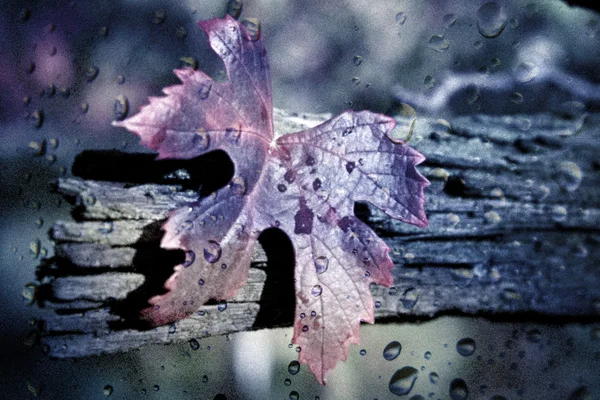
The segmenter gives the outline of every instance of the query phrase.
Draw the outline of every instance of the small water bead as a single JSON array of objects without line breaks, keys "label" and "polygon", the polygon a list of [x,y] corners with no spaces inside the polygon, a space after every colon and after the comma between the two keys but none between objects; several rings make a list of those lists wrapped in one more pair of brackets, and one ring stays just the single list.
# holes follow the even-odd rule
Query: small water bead
[{"label": "small water bead", "polygon": [[347,172],[350,173],[354,170],[356,166],[355,162],[348,162],[345,167]]},{"label": "small water bead", "polygon": [[449,40],[442,35],[435,35],[431,36],[428,42],[428,47],[439,53],[442,53],[448,50],[450,44]]},{"label": "small water bead", "polygon": [[185,259],[182,265],[184,268],[188,268],[190,266],[194,263],[196,257],[195,252],[191,250],[187,250],[186,252],[185,250]]},{"label": "small water bead", "polygon": [[449,395],[452,400],[466,400],[469,396],[469,392],[468,387],[463,379],[457,378],[452,381],[449,386]]},{"label": "small water bead", "polygon": [[435,372],[431,372],[429,375],[429,379],[432,384],[436,384],[437,383],[439,379],[439,375]]},{"label": "small water bead", "polygon": [[158,391],[160,390],[160,386],[158,385],[154,385],[153,388],[154,391]]},{"label": "small water bead", "polygon": [[208,377],[207,375],[203,375],[201,379],[202,383],[207,383],[208,381]]},{"label": "small water bead", "polygon": [[120,95],[115,99],[114,108],[113,108],[115,120],[120,121],[126,118],[129,108],[129,104],[128,100],[125,96],[121,95]]},{"label": "small water bead", "polygon": [[209,97],[212,87],[212,83],[211,79],[206,81],[202,82],[199,87],[197,92],[198,94],[198,98],[201,100],[205,100]]},{"label": "small water bead", "polygon": [[400,343],[397,341],[392,341],[386,345],[383,351],[383,356],[385,360],[390,361],[394,360],[395,359],[400,355],[402,347]]},{"label": "small water bead", "polygon": [[431,75],[427,75],[424,79],[424,84],[426,89],[432,89],[435,84],[435,77],[434,79]]},{"label": "small water bead", "polygon": [[198,282],[199,286],[203,286],[205,283],[204,278],[203,280],[202,278],[198,280]]},{"label": "small water bead", "polygon": [[321,274],[327,271],[329,262],[328,258],[324,256],[320,256],[315,259],[315,266],[317,274]]},{"label": "small water bead", "polygon": [[316,317],[317,313],[316,315],[316,311],[312,310],[310,315],[312,316],[310,317],[314,317],[312,318]]},{"label": "small water bead", "polygon": [[222,312],[226,310],[228,306],[227,302],[223,300],[218,302],[217,308],[219,312]]},{"label": "small water bead", "polygon": [[359,55],[355,55],[353,58],[353,64],[358,67],[359,66],[362,64],[363,60],[363,58]]},{"label": "small water bead", "polygon": [[281,193],[285,192],[287,189],[286,185],[282,184],[278,184],[277,187],[278,191]]},{"label": "small water bead", "polygon": [[375,304],[374,305],[376,309],[382,308],[381,307],[382,305],[380,301],[375,301]]},{"label": "small water bead", "polygon": [[524,99],[522,94],[518,92],[514,92],[509,95],[509,99],[512,103],[517,104],[522,104],[524,101]]},{"label": "small water bead", "polygon": [[305,313],[300,313],[299,317],[301,318],[299,319],[303,319],[307,316],[306,315]]},{"label": "small water bead", "polygon": [[291,384],[291,379],[289,378],[285,378],[284,383],[285,386],[290,386]]},{"label": "small water bead", "polygon": [[321,295],[322,291],[322,289],[321,285],[316,285],[312,287],[311,294],[316,297]]},{"label": "small water bead", "polygon": [[221,263],[221,269],[225,270],[227,268],[227,264],[223,263],[222,265]]},{"label": "small water bead", "polygon": [[424,353],[424,358],[428,360],[431,359],[432,355],[432,353],[428,351]]},{"label": "small water bead", "polygon": [[288,366],[288,371],[292,376],[297,374],[299,372],[300,368],[300,364],[298,361],[294,360],[295,361],[291,361]]},{"label": "small water bead", "polygon": [[359,85],[361,80],[360,79],[359,77],[353,77],[351,81],[352,81],[352,83],[358,86]]},{"label": "small water bead", "polygon": [[289,183],[293,183],[295,181],[296,175],[294,171],[290,170],[288,170],[284,175],[284,180]]},{"label": "small water bead", "polygon": [[111,396],[114,390],[112,386],[110,385],[106,385],[103,389],[103,394],[106,398],[107,397]]},{"label": "small water bead", "polygon": [[220,244],[213,240],[209,240],[204,248],[204,257],[207,262],[211,263],[216,263],[220,259],[222,254],[222,250]]},{"label": "small water bead", "polygon": [[312,187],[313,185],[313,190],[315,191],[319,190],[322,186],[322,183],[320,179],[318,178],[316,178],[313,182]]},{"label": "small water bead", "polygon": [[175,324],[173,324],[169,326],[168,331],[169,334],[175,334],[177,329],[177,328]]},{"label": "small water bead", "polygon": [[191,339],[189,342],[189,344],[192,350],[198,350],[200,347],[200,345],[197,339]]},{"label": "small water bead", "polygon": [[361,349],[359,352],[359,353],[361,356],[365,356],[367,352],[366,349]]},{"label": "small water bead", "polygon": [[477,27],[480,34],[486,38],[494,38],[500,35],[505,28],[508,19],[504,8],[495,2],[489,2],[482,5],[478,10],[476,14],[477,20]]},{"label": "small water bead", "polygon": [[458,341],[456,345],[456,349],[459,354],[466,357],[470,356],[474,353],[476,349],[476,345],[475,341],[471,338],[466,337],[468,338],[463,338]]},{"label": "small water bead", "polygon": [[562,189],[568,192],[572,192],[578,189],[582,181],[583,174],[579,166],[573,162],[569,161],[565,161],[558,164],[558,173],[557,180]]},{"label": "small water bead", "polygon": [[292,400],[299,400],[299,393],[295,391],[291,391],[289,395],[289,399]]},{"label": "small water bead", "polygon": [[407,16],[405,12],[398,12],[395,17],[396,22],[398,25],[402,25],[406,22]]},{"label": "small water bead", "polygon": [[418,297],[419,299],[418,293],[415,288],[408,288],[402,295],[400,298],[400,301],[403,307],[408,310],[412,310],[415,306],[418,301]]},{"label": "small water bead", "polygon": [[302,328],[302,332],[306,333],[307,331],[308,333],[309,327],[306,325],[304,325]]},{"label": "small water bead", "polygon": [[398,395],[406,395],[410,393],[418,376],[418,370],[414,368],[409,366],[405,366],[394,373],[390,380],[388,387],[391,393]]}]

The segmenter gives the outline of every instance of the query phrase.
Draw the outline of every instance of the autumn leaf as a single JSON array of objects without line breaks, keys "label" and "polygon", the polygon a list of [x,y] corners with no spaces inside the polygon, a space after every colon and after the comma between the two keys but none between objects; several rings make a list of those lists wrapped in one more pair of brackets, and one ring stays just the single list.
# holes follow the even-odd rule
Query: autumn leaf
[{"label": "autumn leaf", "polygon": [[392,283],[390,249],[367,225],[353,215],[354,202],[368,201],[393,218],[420,226],[427,226],[423,190],[429,183],[415,168],[425,157],[389,134],[396,124],[393,118],[369,112],[346,112],[311,129],[278,137],[274,136],[272,97],[268,60],[257,29],[248,29],[231,17],[200,22],[212,48],[224,62],[229,80],[218,83],[200,71],[182,69],[174,71],[183,84],[164,88],[165,97],[153,98],[137,115],[113,125],[124,127],[140,136],[142,144],[158,152],[158,158],[190,159],[213,150],[227,151],[236,171],[230,183],[209,196],[171,212],[164,226],[163,249],[184,249],[186,258],[165,284],[166,293],[149,299],[150,306],[141,313],[152,325],[162,325],[184,318],[210,299],[222,300],[230,298],[246,283],[253,249],[262,230],[277,227],[286,233],[292,242],[296,258],[295,277],[296,307],[293,342],[300,346],[299,360],[307,364],[318,380],[324,384],[327,372],[347,356],[350,343],[358,343],[360,322],[374,322],[373,302],[369,288],[371,282],[388,286]]}]

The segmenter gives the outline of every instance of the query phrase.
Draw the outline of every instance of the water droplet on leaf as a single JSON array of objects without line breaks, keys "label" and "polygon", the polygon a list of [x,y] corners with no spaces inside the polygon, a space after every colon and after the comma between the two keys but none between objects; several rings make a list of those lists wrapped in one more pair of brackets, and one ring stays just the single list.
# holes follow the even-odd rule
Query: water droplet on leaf
[{"label": "water droplet on leaf", "polygon": [[355,55],[353,58],[353,64],[356,66],[360,66],[362,64],[363,60],[363,58],[359,55]]},{"label": "water droplet on leaf", "polygon": [[329,262],[328,258],[324,256],[320,256],[315,259],[315,263],[316,273],[321,274],[327,271]]},{"label": "water droplet on leaf", "polygon": [[291,361],[288,366],[288,371],[290,374],[291,375],[295,375],[299,372],[300,368],[300,365],[298,361],[294,360],[295,361]]},{"label": "water droplet on leaf", "polygon": [[316,296],[320,296],[322,292],[322,287],[320,285],[316,285],[312,288],[311,293],[312,295],[316,297]]},{"label": "water droplet on leaf", "polygon": [[183,263],[182,264],[183,267],[186,268],[190,266],[194,263],[196,257],[195,252],[191,250],[187,250],[186,252],[185,250],[185,259]]},{"label": "water droplet on leaf", "polygon": [[222,312],[226,310],[228,306],[227,302],[223,300],[218,302],[217,308],[219,312]]},{"label": "water droplet on leaf", "polygon": [[219,243],[213,240],[209,240],[204,248],[204,257],[206,261],[210,263],[214,263],[218,261],[221,257],[222,251],[221,247]]}]

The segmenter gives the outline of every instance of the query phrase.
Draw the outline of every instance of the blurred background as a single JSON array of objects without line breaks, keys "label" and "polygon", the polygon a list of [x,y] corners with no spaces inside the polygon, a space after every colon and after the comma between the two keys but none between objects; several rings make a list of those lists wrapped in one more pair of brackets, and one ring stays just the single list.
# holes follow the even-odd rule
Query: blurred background
[{"label": "blurred background", "polygon": [[[114,149],[144,153],[135,136],[110,126],[111,121],[136,113],[149,97],[161,95],[161,88],[178,82],[171,70],[190,65],[218,78],[224,66],[210,50],[196,21],[225,16],[227,0],[8,1],[0,10],[0,174],[1,178],[0,297],[0,390],[5,398],[120,398],[334,399],[343,398],[382,399],[399,398],[388,389],[394,372],[408,366],[399,385],[414,386],[406,398],[467,398],[584,399],[600,398],[600,328],[587,325],[551,326],[525,322],[492,322],[477,318],[442,317],[426,323],[380,324],[361,328],[361,345],[351,347],[349,360],[330,374],[328,386],[321,387],[303,366],[296,374],[294,348],[290,346],[292,328],[253,332],[200,340],[201,347],[194,351],[187,343],[145,348],[130,353],[71,361],[48,360],[37,347],[28,348],[30,320],[50,311],[28,306],[26,285],[34,279],[39,259],[53,255],[46,231],[57,219],[70,219],[71,206],[51,191],[51,183],[61,176],[68,176],[74,157],[85,149]],[[600,105],[600,15],[590,10],[570,6],[562,1],[403,1],[245,0],[242,17],[258,17],[270,61],[275,106],[293,112],[338,113],[346,109],[398,113],[400,103],[409,103],[419,115],[448,119],[461,114],[522,114],[542,112],[597,112]],[[400,354],[391,361],[389,355],[384,348],[395,340],[401,344]]]}]

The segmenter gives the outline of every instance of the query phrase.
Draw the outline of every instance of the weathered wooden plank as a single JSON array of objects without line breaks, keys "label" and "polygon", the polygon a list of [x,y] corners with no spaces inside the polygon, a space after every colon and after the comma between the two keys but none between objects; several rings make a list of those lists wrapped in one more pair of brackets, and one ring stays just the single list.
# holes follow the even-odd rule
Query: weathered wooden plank
[{"label": "weathered wooden plank", "polygon": [[[420,169],[433,183],[427,190],[426,209],[431,225],[421,229],[391,219],[384,213],[370,206],[361,206],[356,212],[389,244],[394,264],[394,284],[390,289],[372,285],[377,319],[401,318],[406,315],[429,317],[446,311],[487,315],[502,313],[535,313],[539,315],[600,318],[600,253],[596,251],[600,242],[600,127],[598,120],[563,119],[550,115],[529,116],[488,116],[458,117],[449,124],[430,119],[419,119],[411,144],[429,157]],[[119,180],[103,173],[102,165],[86,165],[83,155],[77,168],[86,179],[66,178],[59,181],[56,190],[75,199],[77,221],[59,221],[52,227],[51,238],[56,242],[54,264],[45,273],[46,297],[40,300],[60,313],[46,317],[42,340],[53,357],[71,357],[128,350],[149,343],[163,343],[264,327],[264,322],[256,323],[260,312],[269,307],[282,314],[294,312],[277,303],[281,293],[271,293],[269,279],[279,266],[270,264],[262,247],[255,247],[248,285],[225,305],[204,305],[197,314],[168,327],[147,330],[125,329],[111,307],[116,299],[123,299],[149,275],[149,252],[158,252],[161,235],[160,226],[170,210],[198,199],[197,191],[189,190],[190,174],[179,163],[158,164],[146,155],[126,179],[133,184],[89,180],[90,176]],[[277,110],[277,132],[297,130],[320,123],[324,116],[291,116]],[[113,155],[107,154],[90,160],[109,160]],[[154,178],[145,182],[145,171]],[[120,154],[121,162],[126,162],[128,156]]]}]

